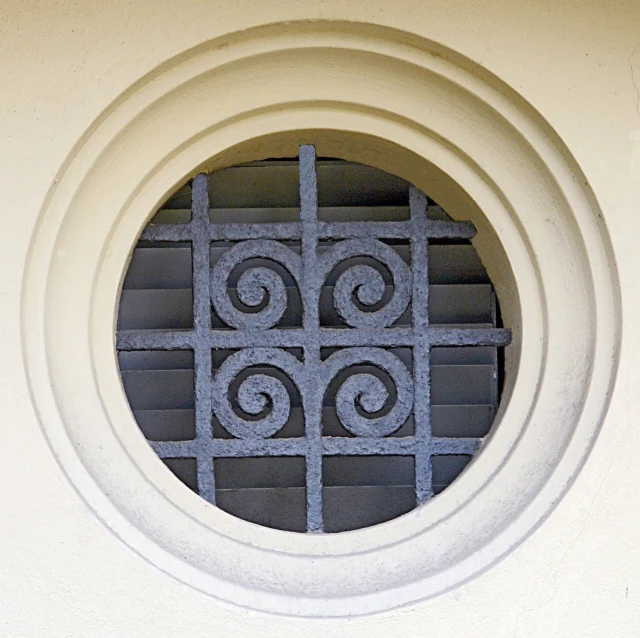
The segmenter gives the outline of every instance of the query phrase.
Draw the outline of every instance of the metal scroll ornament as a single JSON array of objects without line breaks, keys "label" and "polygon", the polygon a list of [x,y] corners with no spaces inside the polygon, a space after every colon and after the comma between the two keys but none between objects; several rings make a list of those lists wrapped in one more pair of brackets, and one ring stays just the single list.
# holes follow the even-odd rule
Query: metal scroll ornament
[{"label": "metal scroll ornament", "polygon": [[[140,241],[191,241],[193,258],[194,329],[187,332],[122,331],[118,335],[118,350],[189,349],[194,351],[196,436],[192,441],[153,443],[160,457],[192,456],[198,461],[198,493],[214,504],[213,463],[219,457],[304,456],[306,463],[306,511],[308,532],[323,530],[322,460],[325,455],[412,455],[415,459],[417,504],[433,496],[431,461],[433,454],[469,454],[479,449],[480,439],[437,439],[431,432],[430,397],[430,350],[431,346],[507,345],[511,340],[510,330],[431,327],[429,323],[428,243],[431,238],[471,238],[476,231],[470,223],[428,220],[425,195],[413,187],[410,192],[410,219],[405,222],[324,222],[319,220],[314,146],[300,146],[300,220],[277,224],[211,224],[206,175],[195,177],[192,188],[192,218],[189,224],[147,226]],[[344,326],[324,327],[320,319],[321,292],[334,273],[333,305]],[[330,391],[334,393],[335,411],[346,436],[326,436],[323,429],[323,407]],[[302,409],[305,435],[301,437],[278,437],[291,418],[292,393]],[[294,290],[301,307],[296,327],[282,327],[292,295]],[[232,351],[213,374],[212,353],[216,348]],[[392,246],[398,239],[410,245],[410,263],[406,262]],[[229,248],[211,265],[211,242],[224,242]],[[212,436],[212,415],[232,437],[223,439]],[[411,417],[414,425],[411,436],[391,436]],[[409,365],[392,352],[393,347],[410,351]],[[212,329],[211,309],[227,327]],[[229,280],[239,274],[233,298]],[[409,315],[400,328],[397,319]]]}]

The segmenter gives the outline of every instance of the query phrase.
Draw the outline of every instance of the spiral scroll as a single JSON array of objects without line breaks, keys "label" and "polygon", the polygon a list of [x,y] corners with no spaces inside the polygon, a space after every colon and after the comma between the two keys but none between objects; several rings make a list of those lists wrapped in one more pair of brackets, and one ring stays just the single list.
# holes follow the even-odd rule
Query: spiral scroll
[{"label": "spiral scroll", "polygon": [[323,255],[321,261],[322,273],[325,278],[339,262],[353,257],[370,256],[385,266],[391,274],[393,282],[393,294],[391,300],[381,309],[374,311],[364,311],[357,307],[352,298],[353,293],[363,306],[373,306],[382,300],[385,290],[384,280],[376,269],[367,265],[358,265],[350,267],[338,278],[334,290],[334,304],[339,314],[348,325],[360,328],[379,328],[391,326],[406,310],[411,298],[411,273],[409,268],[396,251],[383,242],[372,239],[341,241]]},{"label": "spiral scroll", "polygon": [[370,418],[361,415],[357,409],[358,404],[364,412],[372,414],[381,410],[388,400],[388,392],[381,380],[369,372],[350,376],[339,388],[336,397],[336,408],[339,420],[348,431],[357,436],[376,437],[384,437],[398,430],[406,421],[411,413],[413,402],[413,382],[406,367],[397,356],[383,349],[371,347],[360,347],[340,350],[329,357],[322,365],[322,378],[325,388],[340,371],[357,364],[370,363],[389,375],[395,386],[397,394],[396,402],[389,413],[383,416]]},{"label": "spiral scroll", "polygon": [[244,261],[253,258],[264,258],[280,264],[290,273],[299,287],[300,281],[300,257],[281,243],[273,240],[249,240],[238,244],[223,254],[212,269],[210,280],[211,301],[220,319],[232,328],[241,329],[267,329],[275,326],[285,313],[287,305],[287,294],[285,284],[277,273],[265,267],[250,268],[243,273],[238,282],[236,292],[241,303],[248,307],[257,307],[267,299],[267,306],[258,312],[252,313],[243,312],[234,306],[228,294],[228,280],[233,270]]},{"label": "spiral scroll", "polygon": [[212,403],[213,411],[223,427],[237,439],[268,438],[278,432],[289,420],[291,401],[288,391],[282,382],[274,377],[259,373],[253,374],[243,381],[238,389],[237,397],[239,408],[249,415],[258,415],[270,406],[270,411],[264,418],[256,420],[242,419],[233,409],[229,396],[230,386],[239,373],[253,366],[263,365],[282,370],[300,389],[304,376],[304,365],[293,356],[282,350],[275,348],[248,348],[232,355],[223,362],[214,379],[212,387]]}]

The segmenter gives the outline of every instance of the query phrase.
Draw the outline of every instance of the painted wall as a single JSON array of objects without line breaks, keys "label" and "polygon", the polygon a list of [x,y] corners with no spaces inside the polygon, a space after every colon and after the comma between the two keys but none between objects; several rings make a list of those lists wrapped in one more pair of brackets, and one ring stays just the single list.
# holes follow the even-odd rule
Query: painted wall
[{"label": "painted wall", "polygon": [[[640,4],[627,0],[615,2],[413,1],[386,2],[290,1],[123,3],[10,2],[0,6],[1,167],[4,244],[0,280],[0,348],[5,363],[0,370],[2,441],[0,448],[0,635],[9,637],[100,636],[283,636],[287,635],[495,637],[580,636],[640,636],[640,546],[637,531],[640,520],[640,433],[637,427],[640,345],[635,326],[639,300],[637,232],[640,201]],[[104,132],[96,123],[103,113],[112,120],[134,105],[142,77],[147,91],[188,58],[187,51],[229,34],[272,23],[293,37],[309,20],[323,21],[330,31],[357,32],[367,47],[378,32],[359,23],[395,29],[413,46],[417,39],[438,50],[462,56],[478,78],[494,77],[522,100],[570,157],[574,177],[585,181],[601,238],[605,236],[613,280],[611,305],[621,304],[621,329],[616,317],[593,322],[593,339],[610,345],[610,376],[616,374],[607,411],[589,457],[557,507],[525,541],[482,574],[435,597],[394,610],[350,618],[326,619],[280,616],[239,608],[194,588],[139,555],[100,518],[46,432],[81,395],[55,389],[60,410],[44,406],[37,365],[50,363],[54,380],[60,358],[36,360],[30,347],[37,340],[38,324],[60,300],[32,304],[30,277],[46,278],[47,264],[33,242],[39,231],[68,210],[62,204],[74,170],[79,183],[96,168],[83,164],[88,149]],[[193,110],[175,112],[167,122],[167,136],[180,129],[180,121],[208,117],[194,93]],[[113,149],[103,157],[108,201],[119,184],[111,167],[120,157]],[[93,174],[93,200],[84,200],[87,220],[100,207]],[[559,247],[535,248],[539,263],[555,259]],[[134,141],[141,156],[149,155],[140,128]],[[45,324],[47,343],[55,345],[57,325]],[[144,116],[150,132],[159,127],[152,109]],[[71,368],[82,344],[69,343]],[[376,84],[362,61],[363,84]],[[132,157],[124,130],[121,157]],[[341,75],[329,67],[321,82]],[[91,442],[91,418],[86,418],[85,437]],[[296,60],[286,59],[293,78],[296,73]],[[600,418],[590,412],[586,407],[584,420]],[[566,325],[559,333],[572,338]],[[107,492],[96,483],[94,494]],[[50,278],[61,277],[55,265]],[[141,228],[142,216],[130,228]]]}]

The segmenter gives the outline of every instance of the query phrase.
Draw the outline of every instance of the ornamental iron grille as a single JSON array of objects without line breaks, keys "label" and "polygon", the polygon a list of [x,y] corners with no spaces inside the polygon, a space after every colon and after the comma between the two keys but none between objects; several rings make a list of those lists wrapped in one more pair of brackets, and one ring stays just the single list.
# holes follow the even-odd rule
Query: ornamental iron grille
[{"label": "ornamental iron grille", "polygon": [[[428,219],[426,195],[411,186],[408,221],[324,221],[319,218],[315,147],[306,144],[299,149],[300,220],[280,223],[211,223],[207,175],[199,174],[192,182],[191,220],[187,223],[149,224],[139,241],[166,245],[191,244],[193,328],[188,330],[118,330],[117,351],[188,351],[193,352],[195,435],[191,440],[151,441],[154,451],[167,462],[195,458],[198,494],[216,505],[215,463],[234,458],[297,457],[304,460],[307,532],[325,532],[323,513],[323,462],[332,457],[411,457],[415,474],[415,504],[425,504],[434,494],[432,461],[435,456],[476,454],[484,438],[433,436],[431,408],[431,349],[435,347],[508,346],[512,331],[500,328],[430,326],[428,249],[430,240],[468,240],[476,234],[472,223]],[[321,318],[321,299],[327,278],[338,269],[331,300],[344,325],[326,327]],[[292,278],[300,301],[299,325],[282,327],[281,321],[291,300],[282,277]],[[325,397],[333,386],[335,412],[345,436],[329,436],[323,424]],[[302,413],[303,431],[297,436],[278,438],[290,418],[294,403]],[[213,436],[212,418],[225,429],[225,437]],[[226,247],[218,259],[212,264],[211,245]],[[402,258],[394,245],[407,244],[409,259]],[[230,296],[228,281],[236,276],[235,299]],[[408,436],[401,429],[410,417],[414,424]],[[212,310],[222,323],[219,328],[212,326]],[[397,323],[402,316],[409,317],[408,325]],[[216,371],[212,362],[216,353],[220,354]],[[399,349],[410,353],[408,357],[397,356]],[[237,276],[241,264],[250,264]]]}]

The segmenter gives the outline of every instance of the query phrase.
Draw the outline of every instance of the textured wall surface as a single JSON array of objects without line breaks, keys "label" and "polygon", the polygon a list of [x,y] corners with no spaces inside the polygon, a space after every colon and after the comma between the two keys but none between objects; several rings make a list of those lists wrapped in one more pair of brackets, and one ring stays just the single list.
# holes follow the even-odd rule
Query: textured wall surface
[{"label": "textured wall surface", "polygon": [[[4,236],[0,273],[0,416],[2,428],[0,459],[0,636],[15,637],[120,636],[352,636],[356,637],[421,636],[475,638],[640,636],[640,471],[639,454],[640,372],[638,246],[640,199],[640,6],[637,2],[476,0],[382,1],[297,0],[231,1],[170,0],[162,3],[30,2],[4,1],[0,7],[0,181],[3,194],[0,206]],[[96,516],[54,456],[40,421],[57,417],[36,408],[25,359],[21,314],[25,269],[41,217],[70,158],[95,129],[94,123],[106,110],[117,117],[117,100],[144,76],[214,38],[266,24],[285,24],[311,20],[379,25],[424,38],[460,54],[499,78],[532,106],[564,142],[594,194],[608,232],[619,283],[623,327],[617,374],[600,433],[581,471],[551,515],[509,555],[473,579],[433,598],[394,610],[346,619],[292,618],[244,609],[225,603],[165,573],[133,551]],[[542,261],[560,248],[551,245],[537,256]],[[58,401],[72,403],[76,398],[64,395]],[[68,343],[71,361],[76,344]]]}]

